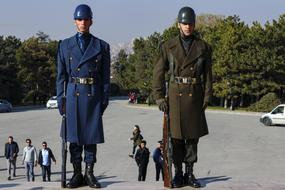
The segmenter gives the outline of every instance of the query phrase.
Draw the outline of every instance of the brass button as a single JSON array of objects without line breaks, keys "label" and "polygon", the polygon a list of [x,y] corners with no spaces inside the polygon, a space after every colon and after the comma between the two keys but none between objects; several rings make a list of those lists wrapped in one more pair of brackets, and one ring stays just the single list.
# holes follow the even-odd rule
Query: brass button
[{"label": "brass button", "polygon": [[180,93],[179,96],[182,96],[182,93]]},{"label": "brass button", "polygon": [[190,67],[190,70],[193,70],[193,67]]},{"label": "brass button", "polygon": [[192,94],[190,92],[189,96],[192,97]]}]

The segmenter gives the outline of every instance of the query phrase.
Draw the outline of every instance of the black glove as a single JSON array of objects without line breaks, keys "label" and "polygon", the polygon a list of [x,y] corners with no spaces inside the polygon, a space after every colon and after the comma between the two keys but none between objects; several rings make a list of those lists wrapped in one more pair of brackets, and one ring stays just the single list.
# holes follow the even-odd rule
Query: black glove
[{"label": "black glove", "polygon": [[157,102],[156,103],[158,106],[160,111],[164,112],[168,112],[168,105],[166,100],[164,99],[159,99],[155,101]]},{"label": "black glove", "polygon": [[203,104],[202,111],[205,111],[208,105],[208,102],[204,102]]},{"label": "black glove", "polygon": [[108,105],[109,104],[102,104],[101,107],[101,114],[102,116],[104,112]]},{"label": "black glove", "polygon": [[61,102],[62,103],[58,103],[58,108],[60,115],[64,115],[66,112],[64,104]]}]

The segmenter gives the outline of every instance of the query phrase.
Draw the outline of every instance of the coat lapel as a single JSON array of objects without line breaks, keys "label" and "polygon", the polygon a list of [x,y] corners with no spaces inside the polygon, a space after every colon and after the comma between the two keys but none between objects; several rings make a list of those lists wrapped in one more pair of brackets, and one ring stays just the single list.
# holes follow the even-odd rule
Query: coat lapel
[{"label": "coat lapel", "polygon": [[178,75],[178,70],[184,61],[184,60],[186,56],[184,50],[180,41],[179,36],[175,37],[177,38],[174,38],[169,47],[170,48],[170,52],[172,55],[174,59],[174,61],[173,59],[175,65],[176,65],[174,69],[175,69],[175,73],[177,73]]},{"label": "coat lapel", "polygon": [[90,42],[86,50],[83,55],[79,64],[79,67],[83,64],[87,62],[90,59],[96,56],[101,50],[100,42],[98,38],[97,38],[92,35],[90,41]]},{"label": "coat lapel", "polygon": [[79,47],[76,39],[76,35],[72,36],[74,37],[71,37],[69,42],[68,47],[69,50],[68,50],[70,53],[71,54],[67,56],[71,56],[71,55],[75,57],[77,60],[81,60],[82,57],[82,53]]},{"label": "coat lapel", "polygon": [[192,43],[193,43],[190,48],[190,50],[189,50],[187,55],[183,62],[182,67],[184,68],[186,67],[199,57],[201,56],[202,52],[202,50],[200,46],[199,48],[199,43],[195,38]]}]

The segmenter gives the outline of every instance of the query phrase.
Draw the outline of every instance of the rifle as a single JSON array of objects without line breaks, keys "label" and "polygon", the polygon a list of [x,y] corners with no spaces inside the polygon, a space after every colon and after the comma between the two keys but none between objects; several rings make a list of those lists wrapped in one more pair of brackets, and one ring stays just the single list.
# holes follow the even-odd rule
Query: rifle
[{"label": "rifle", "polygon": [[66,168],[67,150],[67,139],[66,132],[67,128],[66,123],[66,82],[64,82],[64,94],[62,99],[63,103],[63,109],[62,122],[61,126],[62,142],[62,155],[61,178],[61,186],[62,188],[66,188]]},{"label": "rifle", "polygon": [[[172,145],[171,138],[170,125],[169,108],[166,113],[165,111],[164,114],[163,133],[163,153],[164,167],[163,165],[164,173],[164,187],[173,188],[172,181]],[[166,98],[168,101],[168,84],[166,81]]]}]

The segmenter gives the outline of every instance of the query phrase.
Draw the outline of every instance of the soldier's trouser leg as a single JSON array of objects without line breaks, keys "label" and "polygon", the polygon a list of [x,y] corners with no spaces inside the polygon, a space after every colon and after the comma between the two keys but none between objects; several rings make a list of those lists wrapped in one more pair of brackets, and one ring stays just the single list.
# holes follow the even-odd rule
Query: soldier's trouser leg
[{"label": "soldier's trouser leg", "polygon": [[185,147],[184,162],[187,164],[192,164],[196,162],[197,162],[197,147],[199,140],[200,139],[189,139],[185,141]]},{"label": "soldier's trouser leg", "polygon": [[183,177],[182,164],[184,156],[185,141],[180,139],[176,139],[172,138],[173,152],[173,153],[172,157],[175,170],[175,175],[173,179],[173,186],[174,188],[178,188],[183,186]]},{"label": "soldier's trouser leg", "polygon": [[82,162],[82,158],[83,146],[81,145],[76,144],[78,143],[70,143],[69,147],[70,155],[70,161],[72,164],[76,163],[80,163]]},{"label": "soldier's trouser leg", "polygon": [[97,145],[95,144],[92,144],[88,145],[84,145],[84,162],[87,163],[91,163],[89,164],[94,163],[92,164],[96,163],[97,159],[96,160],[97,149]]},{"label": "soldier's trouser leg", "polygon": [[198,182],[193,173],[193,166],[196,161],[197,163],[197,147],[199,140],[200,139],[187,139],[185,143],[185,155],[184,159],[185,165],[184,184],[192,187],[197,188],[201,187],[200,183]]},{"label": "soldier's trouser leg", "polygon": [[97,145],[95,144],[91,144],[89,145],[84,145],[84,161],[86,164],[85,173],[84,177],[85,181],[89,186],[89,187],[94,188],[101,188],[101,187],[100,183],[99,183],[94,175],[94,163],[96,163],[97,159],[96,161]]},{"label": "soldier's trouser leg", "polygon": [[76,188],[82,186],[84,183],[82,172],[81,161],[82,163],[82,157],[81,155],[83,150],[83,146],[79,145],[76,143],[70,143],[69,147],[71,158],[70,156],[70,161],[73,165],[73,169],[74,169],[73,175],[71,179],[67,185],[68,188]]}]

